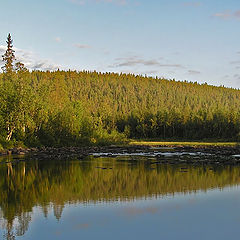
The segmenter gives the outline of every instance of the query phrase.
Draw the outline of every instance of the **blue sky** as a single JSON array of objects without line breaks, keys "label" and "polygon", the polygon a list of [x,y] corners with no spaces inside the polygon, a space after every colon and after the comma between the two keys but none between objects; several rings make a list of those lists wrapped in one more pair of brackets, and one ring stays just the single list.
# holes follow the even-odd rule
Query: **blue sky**
[{"label": "blue sky", "polygon": [[240,2],[236,0],[202,0],[198,1],[166,0],[43,0],[39,1],[25,0],[13,0],[9,1],[2,1],[1,5],[0,26],[0,53],[4,52],[6,38],[8,33],[12,34],[17,57],[30,69],[50,70],[59,69],[94,70],[105,72],[128,72],[139,74],[163,77],[171,79],[204,82],[215,85],[224,85],[230,87],[240,88]]}]

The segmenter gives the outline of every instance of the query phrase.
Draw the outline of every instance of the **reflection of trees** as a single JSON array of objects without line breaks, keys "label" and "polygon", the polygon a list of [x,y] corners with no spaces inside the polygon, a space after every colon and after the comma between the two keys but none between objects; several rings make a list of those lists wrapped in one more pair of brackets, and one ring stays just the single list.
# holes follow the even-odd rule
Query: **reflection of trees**
[{"label": "reflection of trees", "polygon": [[59,222],[60,219],[63,211],[64,205],[62,205],[54,204],[53,208],[54,212],[54,215]]},{"label": "reflection of trees", "polygon": [[[72,193],[73,190],[79,192],[78,188],[81,187],[81,168],[77,167],[76,170],[71,163],[70,165],[66,162],[61,162],[59,165],[52,162],[48,163],[36,162],[22,162],[17,164],[10,163],[0,166],[0,186],[1,196],[0,200],[1,218],[5,220],[1,225],[4,230],[5,228],[5,239],[15,239],[15,236],[21,236],[27,231],[31,218],[32,208],[37,205],[41,205],[45,216],[47,217],[49,209],[49,203],[53,201],[54,214],[56,219],[60,219],[64,207],[64,203],[74,192]],[[68,190],[68,186],[72,185],[72,181],[79,184],[75,187]]]},{"label": "reflection of trees", "polygon": [[4,235],[4,238],[8,240],[15,240],[15,236],[12,230],[11,229],[10,230],[8,226],[7,231]]},{"label": "reflection of trees", "polygon": [[27,212],[28,213],[24,213],[19,216],[18,217],[18,224],[16,228],[16,234],[17,236],[21,236],[24,235],[24,234],[28,229],[29,224],[31,220],[31,213]]},{"label": "reflection of trees", "polygon": [[1,193],[0,204],[0,218],[6,220],[2,226],[5,230],[5,239],[12,239],[16,236],[24,235],[31,220],[31,214],[34,206],[41,206],[44,216],[47,217],[51,205],[56,219],[60,219],[66,202],[70,203],[79,202],[85,203],[91,201],[95,202],[100,201],[111,201],[116,199],[127,200],[143,197],[156,196],[169,194],[173,194],[177,192],[194,192],[198,190],[206,190],[210,188],[222,188],[228,185],[234,185],[240,182],[240,167],[220,167],[216,168],[196,166],[189,166],[183,171],[180,166],[149,164],[143,161],[134,162],[122,161],[121,162],[116,159],[109,159],[108,161],[101,159],[96,160],[74,161],[35,161],[23,162],[16,164],[6,164],[0,166],[0,189]]},{"label": "reflection of trees", "polygon": [[5,229],[4,238],[8,240],[15,239],[15,236],[23,236],[28,229],[29,224],[31,220],[31,213],[29,212],[24,212],[20,215],[15,217],[14,221],[9,221],[6,219],[5,218],[1,225],[1,228]]}]

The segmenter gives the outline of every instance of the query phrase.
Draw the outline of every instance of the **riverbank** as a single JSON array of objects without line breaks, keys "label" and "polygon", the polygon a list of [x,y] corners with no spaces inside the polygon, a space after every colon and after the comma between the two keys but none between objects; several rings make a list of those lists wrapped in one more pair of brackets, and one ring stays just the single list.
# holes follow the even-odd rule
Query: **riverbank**
[{"label": "riverbank", "polygon": [[[138,145],[132,141],[130,144],[126,145],[95,146],[85,147],[62,147],[58,148],[54,147],[28,148],[13,148],[1,152],[1,156],[11,156],[17,160],[15,161],[26,161],[29,159],[41,160],[48,159],[57,159],[61,160],[72,159],[83,159],[88,156],[99,157],[122,157],[133,160],[138,157],[148,157],[156,159],[156,163],[161,164],[211,164],[234,165],[240,165],[240,149],[239,145],[233,143],[226,145],[223,143],[215,145],[204,144],[198,145],[195,143],[191,142],[191,145],[186,142],[178,142],[180,143],[172,142],[167,143],[165,142],[154,142],[150,146],[150,142]],[[27,156],[23,158],[18,158],[18,156]]]},{"label": "riverbank", "polygon": [[129,144],[131,145],[150,146],[173,146],[173,147],[177,146],[190,147],[188,146],[195,147],[204,147],[208,146],[209,147],[214,146],[214,147],[218,146],[225,147],[235,147],[239,145],[239,143],[237,142],[221,142],[215,141],[217,142],[209,141],[170,141],[166,141],[148,140],[131,140]]},{"label": "riverbank", "polygon": [[196,149],[217,148],[221,147],[222,149],[227,148],[231,148],[235,150],[240,149],[240,143],[236,142],[218,142],[208,141],[204,142],[190,141],[167,141],[145,140],[131,140],[125,144],[120,144],[100,146],[90,146],[68,147],[36,147],[30,148],[21,146],[4,149],[0,149],[0,155],[24,155],[30,153],[47,152],[51,153],[61,151],[59,152],[64,152],[64,151],[72,153],[76,151],[78,152],[87,151],[89,150],[93,152],[97,151],[102,151],[102,150],[106,151],[114,149],[124,149],[130,151],[130,152],[135,149],[148,149],[152,147],[170,147],[175,148],[177,147],[183,149],[190,149],[188,148]]}]

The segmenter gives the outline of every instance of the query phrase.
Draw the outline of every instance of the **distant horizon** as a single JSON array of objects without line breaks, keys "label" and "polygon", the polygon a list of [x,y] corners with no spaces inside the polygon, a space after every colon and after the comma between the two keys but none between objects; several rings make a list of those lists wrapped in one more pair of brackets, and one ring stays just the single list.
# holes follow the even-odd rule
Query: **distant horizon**
[{"label": "distant horizon", "polygon": [[[28,0],[14,1],[2,3],[2,13],[0,17],[0,56],[4,52],[8,33],[12,35],[17,58],[24,63],[29,70],[68,70],[125,73],[183,81],[205,83],[210,85],[234,88],[240,89],[240,32],[236,31],[240,24],[240,7],[237,0],[222,1],[212,0],[211,2],[206,0],[194,1],[174,0],[170,1],[162,0],[157,1],[151,0],[147,1],[141,0],[59,0],[35,2]],[[7,12],[11,9],[11,17]]]}]

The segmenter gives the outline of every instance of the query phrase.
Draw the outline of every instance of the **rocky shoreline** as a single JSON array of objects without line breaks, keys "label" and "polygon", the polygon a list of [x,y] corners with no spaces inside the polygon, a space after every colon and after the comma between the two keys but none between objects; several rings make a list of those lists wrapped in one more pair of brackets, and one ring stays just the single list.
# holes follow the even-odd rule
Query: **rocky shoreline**
[{"label": "rocky shoreline", "polygon": [[211,164],[234,165],[240,165],[240,147],[204,146],[191,147],[185,146],[166,146],[162,145],[156,146],[139,146],[135,145],[121,146],[112,146],[103,146],[81,147],[63,147],[59,148],[53,147],[29,148],[15,148],[9,149],[0,153],[0,156],[27,156],[22,160],[33,159],[39,160],[50,159],[72,159],[74,158],[79,160],[91,155],[95,157],[107,157],[128,156],[143,156],[145,154],[156,159],[155,163],[164,164]]}]

